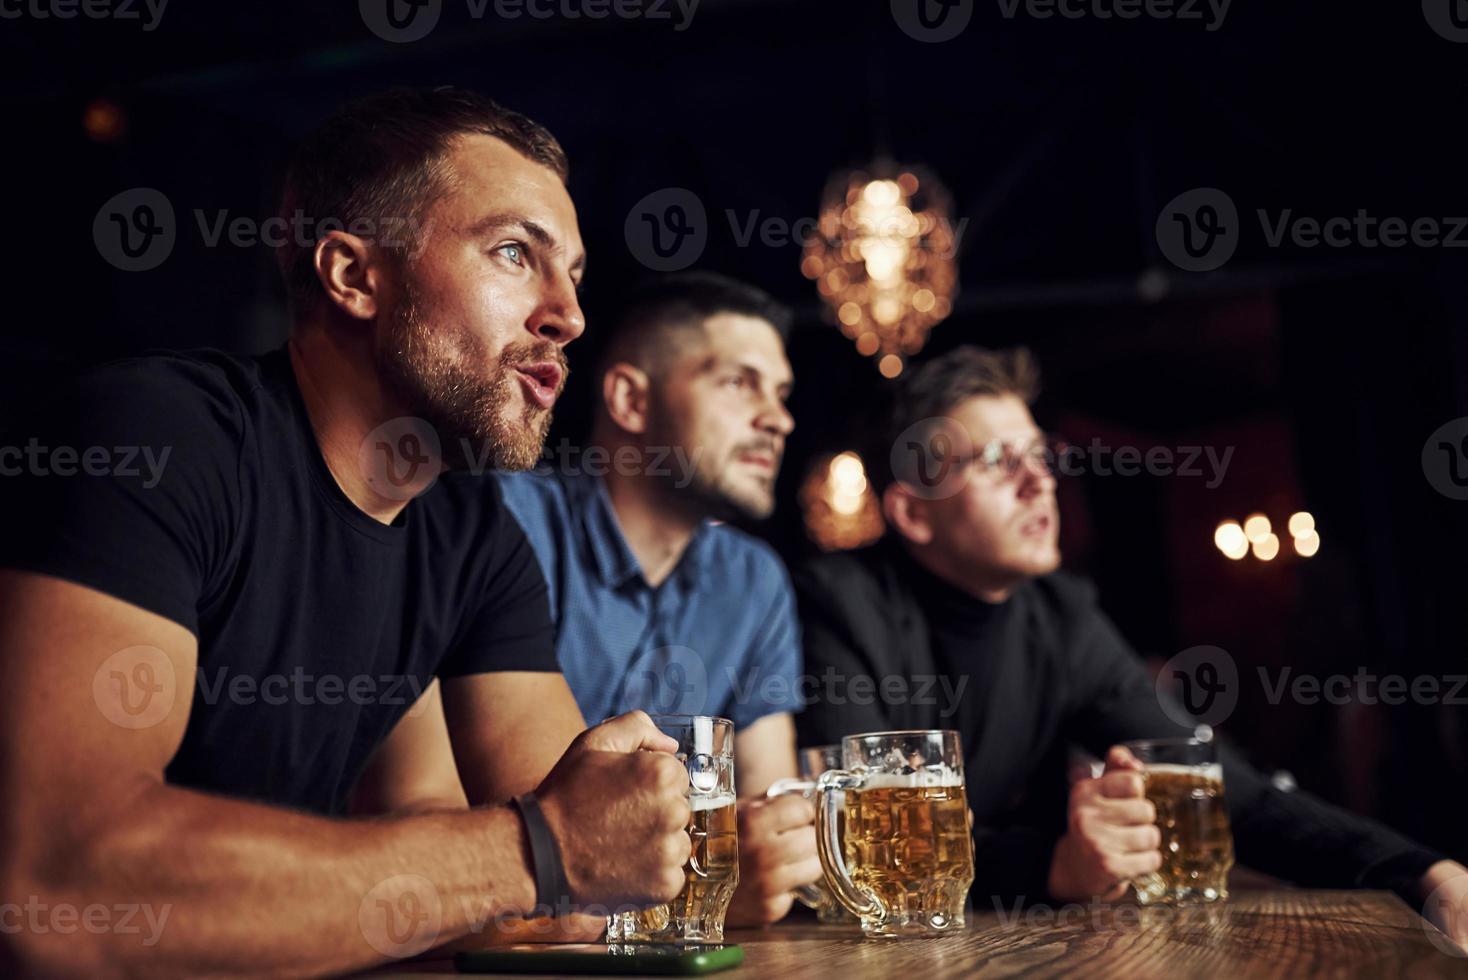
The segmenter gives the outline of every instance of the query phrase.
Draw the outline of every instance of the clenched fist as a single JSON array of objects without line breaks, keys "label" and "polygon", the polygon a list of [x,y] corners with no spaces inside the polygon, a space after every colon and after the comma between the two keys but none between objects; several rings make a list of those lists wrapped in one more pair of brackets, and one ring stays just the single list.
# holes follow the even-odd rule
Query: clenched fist
[{"label": "clenched fist", "polygon": [[687,771],[675,756],[677,741],[659,731],[645,712],[631,711],[580,734],[536,791],[543,813],[559,845],[574,904],[608,910],[630,905],[643,907],[669,901],[681,890],[692,843],[686,830],[690,818]]},{"label": "clenched fist", "polygon": [[1071,786],[1068,829],[1055,848],[1047,885],[1052,897],[1064,901],[1081,901],[1095,897],[1110,901],[1122,897],[1130,880],[1161,868],[1160,833],[1155,825],[1156,809],[1144,796],[1140,763],[1124,748],[1116,746],[1108,754],[1105,773],[1100,777],[1081,779]]}]

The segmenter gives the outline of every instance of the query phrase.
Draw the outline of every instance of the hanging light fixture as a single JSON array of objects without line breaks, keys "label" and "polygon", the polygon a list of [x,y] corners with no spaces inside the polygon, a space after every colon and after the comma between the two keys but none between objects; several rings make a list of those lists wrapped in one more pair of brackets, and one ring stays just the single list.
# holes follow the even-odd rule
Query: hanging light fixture
[{"label": "hanging light fixture", "polygon": [[879,162],[866,169],[838,175],[827,184],[817,230],[805,242],[801,269],[816,285],[843,334],[854,341],[860,354],[877,358],[879,371],[889,379],[901,373],[906,358],[922,350],[930,330],[949,315],[957,288],[956,245],[951,198],[939,181],[921,168]]}]

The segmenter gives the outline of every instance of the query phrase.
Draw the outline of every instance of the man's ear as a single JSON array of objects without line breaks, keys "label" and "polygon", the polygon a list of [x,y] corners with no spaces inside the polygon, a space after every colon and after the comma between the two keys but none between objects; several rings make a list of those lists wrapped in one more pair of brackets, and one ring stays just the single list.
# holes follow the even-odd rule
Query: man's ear
[{"label": "man's ear", "polygon": [[893,482],[882,494],[882,510],[888,524],[912,544],[927,545],[934,537],[933,517],[928,501],[913,494],[899,482]]},{"label": "man's ear", "polygon": [[382,306],[383,268],[367,242],[357,236],[339,230],[329,232],[317,242],[313,254],[314,270],[329,302],[350,317],[365,320],[375,317]]},{"label": "man's ear", "polygon": [[647,431],[651,380],[644,370],[625,362],[617,362],[605,370],[602,381],[603,402],[608,416],[617,427],[631,434],[642,434]]}]

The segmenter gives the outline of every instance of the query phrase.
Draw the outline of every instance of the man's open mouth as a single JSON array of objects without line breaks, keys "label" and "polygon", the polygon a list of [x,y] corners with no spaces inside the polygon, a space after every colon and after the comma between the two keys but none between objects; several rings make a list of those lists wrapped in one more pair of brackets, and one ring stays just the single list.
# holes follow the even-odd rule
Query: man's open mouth
[{"label": "man's open mouth", "polygon": [[564,375],[560,366],[552,362],[541,362],[534,364],[519,366],[515,369],[526,389],[528,397],[542,409],[548,409],[552,407],[558,395]]}]

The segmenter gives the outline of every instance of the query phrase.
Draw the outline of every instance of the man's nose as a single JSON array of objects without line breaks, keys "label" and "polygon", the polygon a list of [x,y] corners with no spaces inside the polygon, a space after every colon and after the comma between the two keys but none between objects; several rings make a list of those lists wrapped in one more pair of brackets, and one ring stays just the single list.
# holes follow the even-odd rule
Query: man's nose
[{"label": "man's nose", "polygon": [[1051,462],[1047,455],[1039,452],[1034,452],[1023,455],[1019,475],[1019,492],[1021,496],[1029,497],[1042,492],[1053,491],[1057,485]]},{"label": "man's nose", "polygon": [[538,339],[549,340],[562,347],[579,337],[585,331],[585,319],[579,303],[575,285],[568,274],[559,273],[545,283],[543,298],[527,324],[527,329]]},{"label": "man's nose", "polygon": [[778,396],[770,395],[755,420],[756,427],[782,438],[789,435],[793,430],[795,423],[793,417],[785,403]]}]

